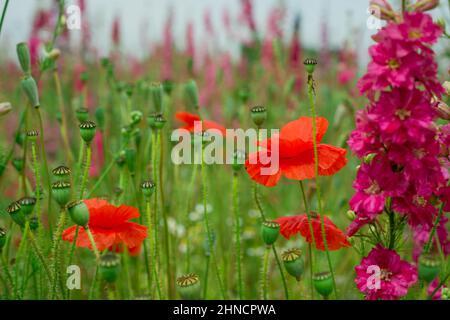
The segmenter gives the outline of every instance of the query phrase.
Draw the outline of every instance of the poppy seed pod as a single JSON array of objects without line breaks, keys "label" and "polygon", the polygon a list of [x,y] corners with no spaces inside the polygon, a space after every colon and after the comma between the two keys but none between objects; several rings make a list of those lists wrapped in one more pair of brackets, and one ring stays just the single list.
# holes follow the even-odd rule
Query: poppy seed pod
[{"label": "poppy seed pod", "polygon": [[21,80],[21,85],[23,90],[27,96],[32,107],[37,108],[41,107],[40,106],[39,95],[37,85],[33,77],[31,76],[26,76]]},{"label": "poppy seed pod", "polygon": [[302,275],[304,270],[304,262],[302,258],[302,251],[299,249],[294,248],[283,252],[281,256],[286,270],[289,274],[297,279],[297,281],[300,281]]},{"label": "poppy seed pod", "polygon": [[165,119],[161,113],[154,118],[154,125],[156,129],[161,130],[165,125],[167,121]]},{"label": "poppy seed pod", "polygon": [[56,181],[58,182],[53,183],[51,187],[52,195],[55,200],[60,206],[62,208],[66,206],[70,199],[71,195],[71,186],[70,182],[60,181]]},{"label": "poppy seed pod", "polygon": [[1,252],[6,243],[7,234],[5,229],[4,229],[0,227],[0,252]]},{"label": "poppy seed pod", "polygon": [[439,260],[434,257],[430,255],[424,255],[419,258],[418,269],[419,280],[420,279],[428,283],[432,282],[439,274],[440,270],[440,264]]},{"label": "poppy seed pod", "polygon": [[152,99],[154,111],[158,113],[162,113],[163,111],[163,87],[161,83],[157,82],[154,82],[150,84],[150,91]]},{"label": "poppy seed pod", "polygon": [[251,109],[251,116],[252,120],[257,127],[261,127],[263,125],[267,118],[267,110],[265,107],[261,106],[256,106]]},{"label": "poppy seed pod", "polygon": [[245,163],[246,156],[245,152],[239,150],[234,153],[232,167],[235,172],[236,170],[236,172],[241,170]]},{"label": "poppy seed pod", "polygon": [[317,292],[325,298],[326,298],[332,293],[333,289],[333,281],[330,272],[320,272],[322,273],[318,273],[314,274],[313,279],[314,286]]},{"label": "poppy seed pod", "polygon": [[96,125],[94,122],[90,121],[84,121],[86,122],[82,122],[79,126],[80,130],[80,134],[83,140],[88,144],[90,144],[94,137],[96,132]]},{"label": "poppy seed pod", "polygon": [[39,132],[36,130],[31,130],[26,133],[26,134],[29,140],[32,141],[36,141],[38,136],[39,136]]},{"label": "poppy seed pod", "polygon": [[196,83],[195,80],[191,80],[185,85],[184,90],[184,97],[185,103],[188,109],[192,110],[190,111],[197,110],[199,106],[198,88]]},{"label": "poppy seed pod", "polygon": [[89,114],[87,109],[82,107],[76,109],[75,113],[77,120],[81,123],[88,121],[89,117]]},{"label": "poppy seed pod", "polygon": [[154,113],[150,114],[147,118],[147,122],[149,127],[153,129],[157,128],[156,127],[156,117],[160,115],[157,113]]},{"label": "poppy seed pod", "polygon": [[280,227],[279,223],[278,223],[274,221],[264,221],[261,226],[261,235],[263,240],[266,245],[272,245],[277,239],[279,235]]},{"label": "poppy seed pod", "polygon": [[18,44],[17,43],[16,49],[19,62],[22,70],[25,75],[30,75],[31,73],[31,67],[30,52],[27,44],[23,42]]},{"label": "poppy seed pod", "polygon": [[313,58],[309,58],[305,59],[304,63],[307,73],[311,75],[312,74],[314,73],[317,63],[317,60]]},{"label": "poppy seed pod", "polygon": [[117,254],[110,252],[107,253],[101,256],[99,264],[99,271],[101,279],[109,283],[114,283],[118,277],[118,276],[120,272],[120,258]]},{"label": "poppy seed pod", "polygon": [[26,219],[19,202],[15,201],[8,206],[7,211],[10,216],[15,223],[22,227],[25,225]]},{"label": "poppy seed pod", "polygon": [[7,102],[4,102],[0,103],[0,117],[5,115],[9,113],[12,109],[11,103]]},{"label": "poppy seed pod", "polygon": [[25,198],[21,198],[18,202],[20,205],[22,209],[22,211],[25,216],[29,216],[32,212],[36,203],[37,199],[33,197],[23,197]]},{"label": "poppy seed pod", "polygon": [[201,288],[200,283],[199,276],[193,273],[191,273],[177,278],[176,283],[177,283],[178,291],[182,299],[187,300],[196,300],[200,299],[200,294]]},{"label": "poppy seed pod", "polygon": [[70,216],[73,222],[77,225],[83,227],[87,227],[89,221],[90,213],[89,215],[89,210],[84,201],[73,201],[67,205],[67,208]]},{"label": "poppy seed pod", "polygon": [[52,170],[52,174],[57,177],[61,178],[70,176],[71,172],[70,168],[67,167],[62,165],[63,166],[58,166],[58,167]]},{"label": "poppy seed pod", "polygon": [[141,190],[145,197],[150,198],[155,191],[156,189],[156,185],[153,181],[149,180],[150,181],[144,181],[141,185]]}]

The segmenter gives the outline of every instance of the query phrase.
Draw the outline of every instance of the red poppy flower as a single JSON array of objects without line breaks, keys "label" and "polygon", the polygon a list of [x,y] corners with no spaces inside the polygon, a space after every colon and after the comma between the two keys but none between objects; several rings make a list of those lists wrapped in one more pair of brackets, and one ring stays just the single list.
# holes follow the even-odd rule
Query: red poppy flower
[{"label": "red poppy flower", "polygon": [[180,129],[185,129],[189,131],[190,132],[194,132],[194,122],[197,121],[201,121],[202,123],[202,127],[203,131],[210,129],[216,129],[220,131],[222,135],[226,135],[226,128],[219,124],[213,121],[209,120],[201,120],[200,116],[191,113],[185,112],[178,112],[175,114],[175,118],[186,124]]},{"label": "red poppy flower", "polygon": [[[308,243],[313,243],[311,233],[309,227],[308,218],[306,214],[286,217],[281,217],[275,220],[280,224],[280,233],[287,239],[299,233],[303,236]],[[333,251],[351,246],[343,232],[337,228],[335,224],[326,216],[324,216],[325,233],[328,247],[328,250]],[[311,222],[314,235],[315,244],[317,249],[324,251],[325,247],[322,235],[321,218],[319,214],[312,213],[311,216]]]},{"label": "red poppy flower", "polygon": [[[302,117],[297,120],[290,122],[282,128],[280,134],[272,136],[270,139],[260,142],[260,146],[265,149],[256,153],[251,154],[245,165],[247,171],[251,178],[258,183],[270,187],[276,186],[282,175],[289,179],[298,180],[303,180],[315,178],[314,161],[314,154],[312,132],[312,118],[308,117]],[[329,176],[336,173],[345,166],[347,162],[345,149],[340,148],[325,144],[320,144],[328,126],[328,121],[324,118],[316,118],[317,130],[316,140],[318,144],[319,175],[324,176]],[[272,166],[272,160],[265,164],[260,160],[266,157],[271,157],[273,147],[276,143],[279,148],[279,161],[278,166]],[[263,172],[263,168],[268,171]]]},{"label": "red poppy flower", "polygon": [[[90,199],[84,201],[89,210],[90,217],[88,225],[93,235],[97,248],[101,251],[108,249],[112,250],[125,245],[131,251],[136,250],[142,243],[147,236],[147,227],[128,221],[128,220],[140,217],[138,209],[128,206],[122,205],[117,207],[101,199]],[[79,247],[92,248],[87,234],[83,228],[80,228],[76,244]],[[76,226],[72,226],[65,230],[62,235],[62,239],[69,242],[73,242],[75,236]]]}]

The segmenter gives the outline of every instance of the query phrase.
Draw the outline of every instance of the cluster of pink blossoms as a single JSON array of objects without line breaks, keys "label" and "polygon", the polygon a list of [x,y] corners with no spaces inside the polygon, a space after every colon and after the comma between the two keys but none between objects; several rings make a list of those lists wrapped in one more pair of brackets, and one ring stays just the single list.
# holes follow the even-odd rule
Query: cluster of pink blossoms
[{"label": "cluster of pink blossoms", "polygon": [[[371,100],[367,108],[358,112],[356,122],[356,130],[352,132],[348,142],[351,149],[359,157],[364,159],[358,171],[354,186],[356,192],[350,201],[351,209],[356,213],[356,217],[347,230],[348,235],[352,236],[364,225],[375,221],[379,215],[386,211],[405,216],[413,231],[416,248],[415,257],[419,255],[428,239],[439,212],[439,207],[444,203],[444,213],[448,211],[449,193],[448,181],[450,125],[438,126],[435,122],[438,115],[435,103],[445,92],[437,77],[438,68],[431,45],[437,42],[443,31],[441,27],[433,22],[428,14],[421,12],[405,12],[401,21],[390,22],[373,37],[377,43],[368,50],[372,59],[369,65],[367,74],[361,78],[358,85],[361,92]],[[396,290],[392,288],[377,290],[375,295],[366,291],[359,273],[357,281],[358,288],[365,293],[367,298],[393,299],[406,295],[405,286],[413,284],[417,278],[412,268],[402,267],[403,271],[399,270],[402,280]],[[450,242],[445,224],[448,220],[444,214],[437,229],[439,241],[445,254],[450,253]],[[395,257],[396,253],[378,246],[365,259],[383,256],[387,259]],[[387,274],[395,274],[391,269]]]}]

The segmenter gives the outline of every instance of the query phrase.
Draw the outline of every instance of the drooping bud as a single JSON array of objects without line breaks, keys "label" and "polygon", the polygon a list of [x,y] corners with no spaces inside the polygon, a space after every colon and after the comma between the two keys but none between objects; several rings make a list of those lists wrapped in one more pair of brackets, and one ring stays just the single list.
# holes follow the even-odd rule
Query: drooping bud
[{"label": "drooping bud", "polygon": [[22,42],[22,43],[17,44],[16,49],[19,62],[22,70],[25,75],[29,75],[31,74],[31,70],[30,53],[28,46],[26,43]]},{"label": "drooping bud", "polygon": [[62,165],[63,166],[59,166],[52,170],[52,173],[55,177],[62,178],[70,176],[71,172],[70,168],[67,167]]},{"label": "drooping bud", "polygon": [[305,59],[304,63],[307,73],[311,75],[314,73],[317,64],[317,60],[313,58],[308,58],[306,59]]},{"label": "drooping bud", "polygon": [[84,201],[75,201],[68,204],[67,207],[69,214],[73,222],[77,225],[83,227],[87,227],[89,221],[90,213],[89,215],[89,210]]},{"label": "drooping bud", "polygon": [[79,107],[75,112],[76,117],[79,122],[82,123],[88,121],[89,117],[89,114],[87,108],[81,107]]},{"label": "drooping bud", "polygon": [[277,239],[279,235],[280,227],[279,223],[278,223],[274,221],[265,221],[262,223],[261,230],[261,235],[263,240],[266,245],[272,245]]},{"label": "drooping bud", "polygon": [[439,4],[439,0],[420,0],[410,6],[413,12],[414,11],[419,12],[423,12],[431,10],[436,8]]},{"label": "drooping bud", "polygon": [[450,107],[445,103],[446,102],[440,101],[435,104],[435,110],[437,111],[437,115],[442,119],[448,121],[450,121]]},{"label": "drooping bud", "polygon": [[23,197],[25,198],[21,198],[18,202],[20,205],[22,209],[22,211],[25,216],[25,217],[29,216],[32,212],[36,203],[37,199],[33,197]]},{"label": "drooping bud", "polygon": [[101,279],[109,283],[114,283],[117,279],[119,275],[120,271],[120,256],[114,253],[110,252],[107,253],[101,256],[99,264],[99,271]]},{"label": "drooping bud", "polygon": [[6,230],[0,227],[0,252],[1,252],[6,243],[7,235]]},{"label": "drooping bud", "polygon": [[419,258],[418,269],[419,280],[420,279],[428,283],[432,282],[438,275],[439,274],[441,265],[438,259],[437,259],[431,255],[424,255]]},{"label": "drooping bud", "polygon": [[94,137],[96,132],[96,125],[94,122],[90,121],[84,121],[86,122],[82,122],[79,126],[80,130],[80,134],[83,140],[88,144],[90,144]]},{"label": "drooping bud", "polygon": [[3,102],[1,103],[0,104],[0,117],[1,117],[9,113],[12,109],[12,107],[10,103],[8,102]]},{"label": "drooping bud", "polygon": [[261,106],[256,106],[251,109],[251,116],[252,120],[257,127],[261,127],[263,125],[267,118],[267,110],[265,107]]},{"label": "drooping bud", "polygon": [[32,107],[37,108],[41,107],[40,106],[39,95],[37,85],[33,77],[31,76],[26,76],[22,79],[21,84],[22,88],[27,96],[30,103]]},{"label": "drooping bud", "polygon": [[157,82],[154,82],[150,84],[150,91],[152,99],[154,111],[157,113],[163,113],[163,87],[161,83]]},{"label": "drooping bud", "polygon": [[15,223],[22,227],[25,225],[26,219],[24,214],[20,205],[17,201],[15,201],[8,206],[7,211],[12,219]]},{"label": "drooping bud", "polygon": [[313,279],[314,286],[317,292],[325,298],[326,298],[332,293],[333,289],[333,281],[330,272],[320,272],[322,273],[318,273],[314,274]]},{"label": "drooping bud", "polygon": [[150,181],[145,181],[141,184],[141,188],[142,192],[147,199],[150,198],[155,191],[156,189],[156,185],[153,181],[149,180]]},{"label": "drooping bud", "polygon": [[370,14],[374,16],[379,19],[388,21],[390,20],[394,20],[395,18],[395,12],[389,3],[385,0],[371,0],[369,6]]},{"label": "drooping bud", "polygon": [[294,248],[283,252],[281,256],[286,270],[289,274],[297,279],[297,281],[300,281],[302,275],[304,270],[304,262],[302,258],[302,251],[299,249]]},{"label": "drooping bud", "polygon": [[245,152],[238,150],[234,153],[232,167],[235,172],[237,172],[241,170],[245,163],[246,157],[246,156]]},{"label": "drooping bud", "polygon": [[197,110],[199,107],[198,87],[195,81],[196,80],[191,80],[185,85],[184,90],[184,101],[188,109],[192,110],[190,111]]},{"label": "drooping bud", "polygon": [[65,207],[70,200],[71,194],[71,186],[70,182],[62,181],[58,181],[54,183],[53,183],[51,187],[52,195],[55,200],[59,205],[61,208]]},{"label": "drooping bud", "polygon": [[178,278],[177,277],[176,284],[177,282],[178,291],[182,299],[187,300],[196,300],[200,299],[200,294],[201,288],[200,283],[199,276],[193,273],[185,275],[184,275]]}]

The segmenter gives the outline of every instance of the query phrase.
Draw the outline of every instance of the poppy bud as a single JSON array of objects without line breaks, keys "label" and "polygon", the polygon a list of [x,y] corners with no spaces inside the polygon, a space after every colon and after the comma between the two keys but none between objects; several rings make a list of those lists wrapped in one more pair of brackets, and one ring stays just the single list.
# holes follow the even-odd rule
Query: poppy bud
[{"label": "poppy bud", "polygon": [[24,166],[24,162],[23,158],[16,158],[14,159],[13,159],[12,163],[14,167],[17,171],[17,172],[21,173],[23,170]]},{"label": "poppy bud", "polygon": [[62,178],[70,176],[71,172],[70,168],[69,168],[65,166],[58,166],[58,167],[52,170],[52,174],[57,177]]},{"label": "poppy bud", "polygon": [[261,127],[263,125],[267,118],[267,111],[265,107],[261,106],[256,106],[251,109],[251,116],[252,120],[257,127]]},{"label": "poppy bud", "polygon": [[200,294],[201,288],[200,283],[199,276],[193,273],[191,273],[177,278],[176,283],[177,283],[178,291],[182,299],[187,300],[196,300],[200,299]]},{"label": "poppy bud", "polygon": [[29,216],[32,212],[36,203],[37,199],[33,197],[23,197],[25,198],[21,198],[18,202],[20,205],[22,209],[22,211],[25,216]]},{"label": "poppy bud", "polygon": [[34,216],[30,218],[29,223],[29,227],[31,231],[34,231],[38,229],[39,225],[39,219],[35,216]]},{"label": "poppy bud", "polygon": [[141,184],[141,188],[142,192],[143,193],[145,197],[150,198],[153,193],[154,193],[156,189],[156,185],[153,181],[149,180],[150,181],[145,181]]},{"label": "poppy bud", "polygon": [[307,73],[311,75],[314,73],[317,64],[317,60],[313,58],[308,58],[306,59],[305,59],[304,63]]},{"label": "poppy bud", "polygon": [[89,221],[90,213],[89,215],[89,210],[86,205],[83,201],[74,201],[70,203],[67,206],[68,211],[71,218],[76,225],[83,227],[87,227]]},{"label": "poppy bud", "polygon": [[6,230],[0,227],[0,252],[1,252],[6,243],[7,233],[6,235]]},{"label": "poppy bud", "polygon": [[53,197],[58,204],[59,204],[61,208],[65,207],[69,201],[71,196],[71,186],[70,182],[60,181],[56,181],[58,182],[53,183],[51,189]]},{"label": "poppy bud", "polygon": [[22,88],[27,96],[32,107],[38,108],[40,107],[39,96],[37,85],[33,77],[31,76],[25,76],[22,80],[21,82]]},{"label": "poppy bud", "polygon": [[95,116],[97,123],[99,127],[99,128],[103,129],[105,125],[105,109],[102,107],[97,107],[95,111]]},{"label": "poppy bud", "polygon": [[27,132],[27,136],[30,141],[36,141],[38,136],[39,136],[39,131],[35,130],[31,130]]},{"label": "poppy bud", "polygon": [[333,281],[330,272],[320,272],[322,273],[318,273],[314,274],[313,279],[314,286],[317,292],[325,298],[326,298],[330,295],[333,290]]},{"label": "poppy bud", "polygon": [[22,70],[24,74],[28,75],[32,74],[31,73],[30,52],[29,51],[28,45],[26,43],[22,42],[22,43],[17,44],[16,49],[18,57],[19,62]]},{"label": "poppy bud", "polygon": [[155,82],[150,84],[150,91],[152,99],[154,110],[154,111],[158,113],[162,113],[163,111],[163,89],[162,84],[158,82]]},{"label": "poppy bud", "polygon": [[9,113],[12,109],[12,107],[10,103],[8,102],[3,102],[1,103],[0,104],[0,117],[5,115]]},{"label": "poppy bud", "polygon": [[22,227],[25,225],[25,220],[26,222],[25,216],[20,205],[17,201],[15,201],[8,206],[7,211],[12,219],[15,223]]},{"label": "poppy bud", "polygon": [[161,113],[154,118],[154,125],[156,129],[162,129],[166,123],[167,122],[162,115]]},{"label": "poppy bud", "polygon": [[99,269],[100,277],[105,281],[109,283],[114,283],[118,277],[120,270],[120,258],[117,254],[110,252],[107,253],[101,256],[99,264]]},{"label": "poppy bud", "polygon": [[191,80],[185,85],[184,92],[184,97],[185,103],[188,109],[193,110],[197,110],[199,107],[198,88],[195,80]]},{"label": "poppy bud", "polygon": [[246,156],[245,152],[239,150],[234,153],[232,167],[235,172],[240,171],[244,165],[246,157]]},{"label": "poppy bud", "polygon": [[265,221],[262,223],[261,230],[261,235],[263,240],[266,245],[272,245],[277,239],[279,234],[280,228],[280,224],[274,221]]},{"label": "poppy bud", "polygon": [[96,132],[96,125],[94,122],[90,121],[84,121],[86,122],[82,122],[79,126],[80,130],[80,134],[83,140],[88,144],[90,144],[94,137]]},{"label": "poppy bud", "polygon": [[88,121],[89,117],[89,114],[87,109],[83,107],[80,107],[76,109],[75,113],[77,120],[81,123]]},{"label": "poppy bud", "polygon": [[302,253],[300,249],[291,249],[284,252],[283,252],[281,256],[286,270],[289,274],[297,279],[297,281],[300,281],[301,275],[303,274],[304,268],[304,262],[302,258]]},{"label": "poppy bud", "polygon": [[432,282],[438,275],[440,271],[440,262],[434,257],[430,255],[427,255],[419,257],[418,270],[419,279],[428,283]]},{"label": "poppy bud", "polygon": [[134,126],[138,124],[139,124],[142,119],[143,115],[142,112],[138,111],[132,111],[130,116],[131,120],[131,125]]},{"label": "poppy bud", "polygon": [[127,149],[125,152],[126,163],[129,171],[132,176],[135,172],[136,162],[136,150],[134,149]]}]

